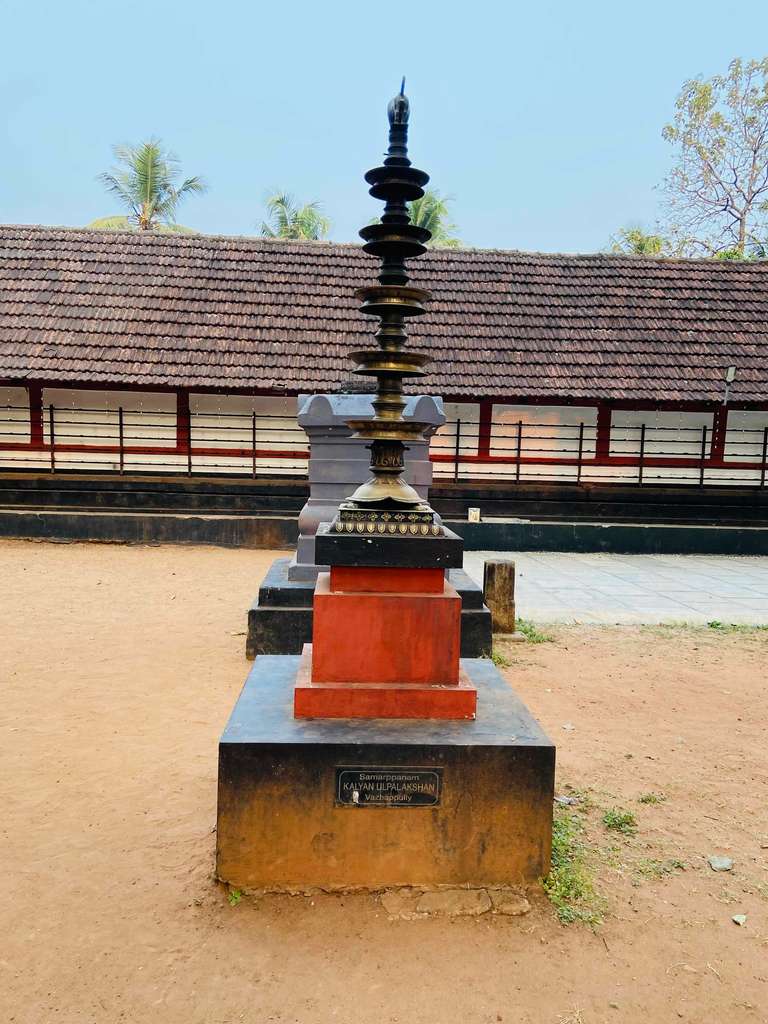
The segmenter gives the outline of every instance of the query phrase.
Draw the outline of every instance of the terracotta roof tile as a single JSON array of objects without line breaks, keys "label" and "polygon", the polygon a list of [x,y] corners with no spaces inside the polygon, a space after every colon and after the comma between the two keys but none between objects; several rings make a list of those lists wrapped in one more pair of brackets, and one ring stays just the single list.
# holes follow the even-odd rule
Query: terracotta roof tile
[{"label": "terracotta roof tile", "polygon": [[[142,235],[40,227],[0,227],[0,379],[196,388],[316,390],[333,389],[350,373],[349,352],[371,343],[376,323],[360,314],[353,290],[374,280],[378,263],[357,246],[201,236]],[[768,264],[646,259],[606,255],[575,256],[475,250],[433,251],[411,264],[414,282],[433,292],[426,317],[410,324],[412,348],[429,352],[434,361],[418,389],[471,400],[486,395],[526,398],[718,401],[722,396],[724,367],[735,362],[739,371],[731,393],[733,400],[768,403]]]}]

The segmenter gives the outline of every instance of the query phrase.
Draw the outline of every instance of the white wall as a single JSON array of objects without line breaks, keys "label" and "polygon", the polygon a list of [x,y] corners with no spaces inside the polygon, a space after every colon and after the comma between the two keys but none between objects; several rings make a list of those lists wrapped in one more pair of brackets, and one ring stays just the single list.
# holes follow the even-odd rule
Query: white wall
[{"label": "white wall", "polygon": [[[768,410],[755,411],[745,410],[729,410],[724,457],[725,462],[751,461],[760,462],[763,451],[764,432],[768,425]],[[744,484],[759,484],[761,479],[761,469],[740,470],[728,469],[728,476]]]},{"label": "white wall", "polygon": [[[518,430],[520,429],[520,451],[522,458],[551,458],[555,457],[578,458],[580,425],[584,423],[582,454],[583,459],[593,458],[595,453],[597,410],[594,406],[543,406],[498,404],[493,406],[490,454],[494,456],[516,457],[518,447]],[[551,480],[575,480],[578,473],[577,466],[537,465],[521,463],[519,477],[520,481]],[[493,468],[489,476],[503,470],[505,475],[516,474],[516,465],[508,465]]]},{"label": "white wall", "polygon": [[[646,424],[644,454],[646,458],[661,457],[699,459],[701,455],[702,427],[707,426],[706,457],[710,456],[714,413],[709,412],[651,411],[614,410],[612,415],[610,455],[640,457],[641,424]],[[699,482],[699,469],[695,467],[688,468],[644,466],[643,479],[644,483]],[[608,467],[607,478],[632,482],[638,479],[638,467]],[[715,482],[717,474],[707,470],[706,479]]]},{"label": "white wall", "polygon": [[[296,452],[297,459],[260,456],[256,461],[256,474],[262,476],[303,474],[306,470],[306,459],[300,456],[309,449],[306,435],[296,422],[296,397],[252,396],[194,395],[190,396],[191,431],[192,447],[235,449],[251,449],[253,436],[253,414],[256,413],[256,449],[276,448],[286,452]],[[252,471],[252,457],[248,455],[235,456],[193,455],[193,469],[198,472],[205,471],[244,473]]]},{"label": "white wall", "polygon": [[25,387],[0,387],[0,433],[2,440],[17,443],[29,442],[30,437],[30,425],[28,391]]},{"label": "white wall", "polygon": [[[30,442],[30,422],[28,390],[23,387],[5,387],[0,387],[0,443],[26,444]],[[0,451],[0,466],[23,468],[36,468],[40,463],[39,453],[19,451]]]},{"label": "white wall", "polygon": [[[263,453],[256,461],[257,476],[305,475],[307,438],[297,424],[295,397],[192,394],[189,399],[192,448],[220,448],[225,453],[214,455],[192,454],[192,470],[197,473],[252,473],[252,423],[256,415],[256,449],[289,452],[287,459]],[[53,404],[56,445],[119,445],[118,409],[123,408],[124,445],[157,448],[176,446],[176,394],[170,393],[88,389],[46,388],[43,393],[43,441],[50,442],[49,407]],[[595,406],[543,406],[496,404],[492,410],[490,456],[515,458],[519,422],[523,423],[521,452],[524,457],[577,457],[580,422],[584,424],[582,482],[637,482],[638,466],[592,466],[587,461],[595,456],[597,415]],[[644,454],[648,460],[658,456],[700,459],[702,427],[707,426],[707,456],[711,452],[713,412],[666,412],[615,410],[612,415],[610,454],[638,458],[640,449],[640,425],[646,425]],[[459,479],[516,480],[516,464],[476,463],[464,457],[478,454],[480,402],[445,403],[446,422],[431,439],[431,453],[454,456],[457,420],[461,420]],[[741,461],[760,461],[764,430],[768,425],[768,411],[730,411],[725,446],[725,464]],[[29,443],[31,429],[27,388],[3,386],[0,390],[0,442]],[[186,472],[188,455],[163,452],[131,453],[124,453],[124,471]],[[62,470],[115,471],[120,467],[118,453],[56,451],[56,467]],[[520,466],[520,481],[575,481],[578,467],[525,463]],[[659,467],[645,464],[643,475],[644,483],[699,483],[699,468]],[[705,482],[736,485],[760,483],[760,469],[705,469]],[[0,467],[49,469],[49,452],[0,451]],[[453,478],[454,468],[451,462],[434,463],[434,478]],[[226,451],[246,450],[241,454],[227,456]]]},{"label": "white wall", "polygon": [[[477,454],[478,447],[480,408],[479,403],[466,403],[444,402],[446,421],[432,436],[430,444],[430,453],[453,456],[456,448],[456,437],[457,421],[461,420],[459,434],[459,456]],[[433,477],[438,478],[453,478],[454,472],[453,463],[435,462],[433,468]],[[472,474],[476,476],[477,466],[464,466],[460,464],[460,473],[471,470]]]},{"label": "white wall", "polygon": [[[44,441],[50,444],[50,405],[54,407],[54,433],[56,445],[119,445],[119,408],[123,409],[123,442],[126,447],[137,446],[153,448],[172,447],[176,445],[176,395],[166,393],[87,389],[46,388],[43,392],[43,408]],[[56,451],[56,466],[60,469],[90,471],[119,469],[119,455],[115,453]],[[126,471],[176,469],[185,464],[185,459],[168,453],[149,454],[125,452],[124,467]]]}]

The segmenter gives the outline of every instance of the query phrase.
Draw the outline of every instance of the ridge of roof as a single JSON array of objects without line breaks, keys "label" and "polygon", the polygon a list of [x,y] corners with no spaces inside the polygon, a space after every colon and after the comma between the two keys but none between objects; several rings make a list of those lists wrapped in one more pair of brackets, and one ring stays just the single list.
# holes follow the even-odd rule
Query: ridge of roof
[{"label": "ridge of roof", "polygon": [[[321,240],[272,238],[258,235],[236,235],[200,233],[179,233],[124,231],[62,225],[26,224],[0,224],[0,238],[11,232],[27,232],[43,235],[53,232],[53,237],[82,236],[111,243],[122,241],[134,244],[191,246],[208,243],[232,243],[248,248],[272,247],[294,251],[302,249],[332,251],[336,250],[363,251],[362,243]],[[751,271],[768,271],[768,261],[751,261],[719,260],[702,257],[661,256],[604,252],[566,252],[461,246],[454,248],[429,248],[426,256],[444,259],[466,255],[488,255],[524,259],[550,261],[602,262],[633,266],[684,265],[708,268],[718,272]]]}]

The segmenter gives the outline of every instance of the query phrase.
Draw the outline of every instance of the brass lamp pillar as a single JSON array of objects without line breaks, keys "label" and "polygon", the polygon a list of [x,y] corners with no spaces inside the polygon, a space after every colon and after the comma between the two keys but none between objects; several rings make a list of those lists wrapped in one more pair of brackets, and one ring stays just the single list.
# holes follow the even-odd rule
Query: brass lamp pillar
[{"label": "brass lamp pillar", "polygon": [[356,294],[362,301],[361,312],[380,319],[375,337],[379,348],[352,353],[356,374],[374,376],[378,381],[373,420],[348,420],[357,437],[370,439],[372,478],[358,488],[352,496],[341,505],[333,527],[337,532],[442,535],[442,528],[436,524],[434,511],[403,478],[405,443],[421,437],[428,424],[404,420],[403,378],[423,376],[427,355],[405,351],[407,318],[425,314],[424,304],[430,296],[426,290],[410,286],[405,261],[423,254],[432,233],[411,223],[407,203],[422,197],[429,175],[411,166],[407,153],[409,105],[402,83],[400,93],[388,103],[389,147],[383,164],[365,173],[372,197],[386,201],[381,221],[360,230],[365,251],[382,259],[377,284],[360,289]]}]

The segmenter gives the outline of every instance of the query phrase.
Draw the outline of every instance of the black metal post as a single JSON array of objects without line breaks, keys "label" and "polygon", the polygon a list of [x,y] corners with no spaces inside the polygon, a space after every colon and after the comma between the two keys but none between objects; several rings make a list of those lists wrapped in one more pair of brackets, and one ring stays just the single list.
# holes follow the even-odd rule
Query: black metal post
[{"label": "black metal post", "polygon": [[702,428],[701,450],[700,459],[699,487],[704,485],[705,467],[707,436],[708,429],[705,423]]},{"label": "black metal post", "polygon": [[257,474],[256,461],[256,414],[254,410],[252,413],[251,440],[252,444],[252,478],[256,479]]},{"label": "black metal post", "polygon": [[579,484],[581,480],[582,470],[583,448],[584,432],[584,423],[580,421],[579,428],[578,451],[577,476],[576,484]]},{"label": "black metal post", "polygon": [[517,425],[518,429],[517,434],[517,450],[516,473],[515,478],[518,483],[520,478],[522,443],[522,432],[523,424],[522,420],[519,420]]},{"label": "black metal post", "polygon": [[454,482],[458,482],[459,472],[460,446],[461,420],[457,419],[456,423],[455,440],[454,463]]},{"label": "black metal post", "polygon": [[644,459],[645,451],[646,424],[642,423],[640,430],[640,446],[638,472],[638,486],[643,486]]},{"label": "black metal post", "polygon": [[118,407],[118,414],[119,440],[119,471],[121,475],[124,473],[124,424],[123,407]]},{"label": "black metal post", "polygon": [[55,473],[56,469],[55,464],[55,441],[54,418],[54,408],[53,404],[49,404],[49,431],[50,453],[50,469],[51,473]]},{"label": "black metal post", "polygon": [[760,487],[764,489],[766,480],[766,463],[768,456],[768,427],[765,427],[763,433],[761,464],[761,472]]}]

